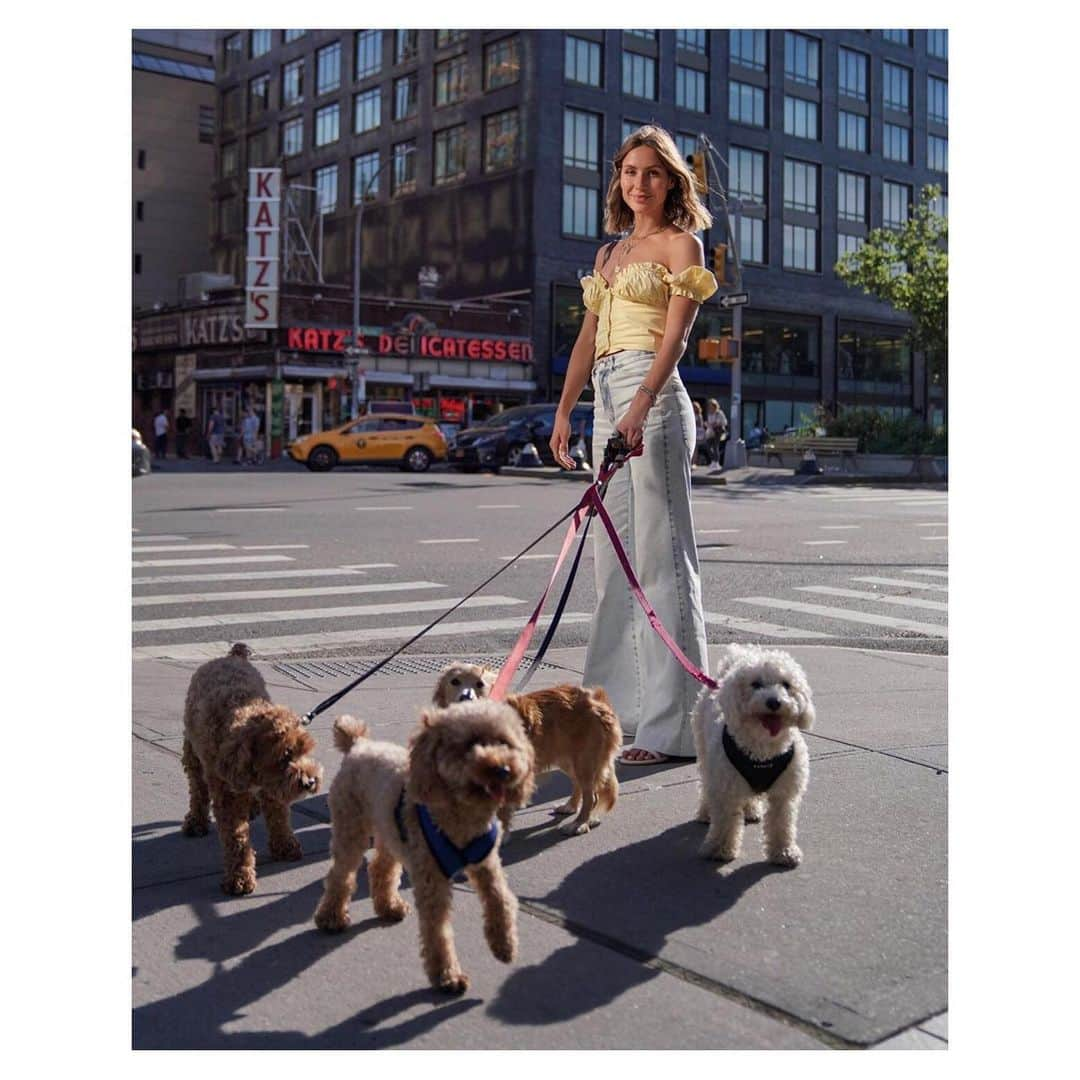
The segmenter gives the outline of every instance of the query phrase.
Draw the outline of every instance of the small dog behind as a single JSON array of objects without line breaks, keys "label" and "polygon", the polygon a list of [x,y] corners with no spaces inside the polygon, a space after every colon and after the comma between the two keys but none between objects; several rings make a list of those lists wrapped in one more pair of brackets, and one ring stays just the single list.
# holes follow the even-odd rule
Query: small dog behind
[{"label": "small dog behind", "polygon": [[[600,812],[610,812],[617,800],[618,787],[613,760],[624,742],[621,726],[603,688],[584,689],[567,684],[529,693],[507,695],[506,703],[518,713],[535,751],[537,775],[557,768],[568,775],[573,785],[572,795],[566,803],[555,810],[556,814],[577,816],[560,826],[561,831],[569,835],[585,834],[600,821]],[[436,705],[445,706],[456,701],[487,697],[496,678],[495,672],[478,665],[455,662],[441,673],[432,699]],[[512,810],[503,813],[503,828],[509,829]]]},{"label": "small dog behind", "polygon": [[314,919],[320,930],[341,931],[350,924],[349,906],[364,855],[374,837],[375,854],[367,870],[375,914],[397,922],[410,910],[397,891],[403,866],[408,870],[419,914],[422,960],[431,985],[448,993],[461,994],[469,984],[456,955],[450,919],[452,875],[463,868],[478,894],[483,908],[485,937],[496,959],[509,963],[517,950],[517,902],[505,879],[499,855],[499,828],[494,819],[501,807],[523,805],[532,793],[534,753],[515,712],[506,705],[490,701],[474,701],[424,712],[407,750],[395,744],[370,740],[364,723],[343,715],[334,724],[334,742],[346,756],[329,792],[332,828],[331,845],[332,863]]},{"label": "small dog behind", "polygon": [[809,730],[815,718],[810,688],[802,668],[788,653],[749,646],[731,645],[722,650],[716,669],[719,689],[702,691],[691,717],[700,773],[701,789],[697,819],[710,825],[700,852],[704,857],[726,861],[738,857],[745,823],[760,821],[763,805],[765,818],[763,830],[765,853],[771,862],[785,866],[798,866],[803,856],[796,842],[797,813],[809,779],[808,752],[800,730]]},{"label": "small dog behind", "polygon": [[295,861],[302,856],[301,846],[289,823],[289,803],[318,791],[323,769],[311,756],[315,743],[293,711],[271,703],[264,680],[249,660],[250,652],[246,644],[234,644],[227,656],[204,663],[193,674],[185,700],[182,763],[189,782],[190,807],[181,829],[186,836],[203,836],[208,833],[211,802],[223,851],[224,869],[222,888],[227,894],[240,895],[252,892],[256,886],[255,855],[250,843],[249,819],[260,809],[266,819],[271,857]]}]

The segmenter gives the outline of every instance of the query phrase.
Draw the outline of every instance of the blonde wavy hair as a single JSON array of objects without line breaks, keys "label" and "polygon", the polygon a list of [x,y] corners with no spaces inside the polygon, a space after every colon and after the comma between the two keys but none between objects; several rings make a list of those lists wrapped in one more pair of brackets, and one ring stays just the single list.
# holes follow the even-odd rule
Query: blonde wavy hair
[{"label": "blonde wavy hair", "polygon": [[664,207],[664,215],[668,222],[686,231],[694,232],[708,228],[712,225],[712,216],[697,194],[692,173],[679,152],[670,134],[663,128],[653,125],[644,125],[628,135],[613,159],[613,172],[606,196],[604,229],[607,234],[621,233],[633,228],[633,213],[622,198],[620,180],[623,159],[630,151],[642,146],[647,146],[654,150],[675,182],[668,194]]}]

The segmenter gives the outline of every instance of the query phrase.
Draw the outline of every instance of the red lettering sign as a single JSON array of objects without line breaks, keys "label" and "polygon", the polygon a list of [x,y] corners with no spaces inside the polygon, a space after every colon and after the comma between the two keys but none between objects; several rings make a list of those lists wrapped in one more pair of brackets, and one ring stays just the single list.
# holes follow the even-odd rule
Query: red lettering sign
[{"label": "red lettering sign", "polygon": [[256,317],[256,322],[268,321],[270,317],[270,312],[266,305],[269,298],[267,294],[263,293],[253,293],[251,297],[252,302],[258,309],[258,313]]},{"label": "red lettering sign", "polygon": [[304,347],[306,350],[315,351],[318,349],[318,330],[313,328],[309,328],[304,331]]},{"label": "red lettering sign", "polygon": [[258,210],[254,224],[254,228],[263,225],[274,226],[274,220],[269,207],[268,203],[261,203]]},{"label": "red lettering sign", "polygon": [[291,350],[298,350],[303,349],[301,329],[293,327],[290,327],[287,332],[287,348]]},{"label": "red lettering sign", "polygon": [[272,198],[272,194],[269,187],[269,183],[271,175],[270,173],[260,173],[256,175],[256,197],[261,198]]},{"label": "red lettering sign", "polygon": [[384,355],[389,354],[392,350],[392,340],[388,334],[379,334],[379,353]]}]

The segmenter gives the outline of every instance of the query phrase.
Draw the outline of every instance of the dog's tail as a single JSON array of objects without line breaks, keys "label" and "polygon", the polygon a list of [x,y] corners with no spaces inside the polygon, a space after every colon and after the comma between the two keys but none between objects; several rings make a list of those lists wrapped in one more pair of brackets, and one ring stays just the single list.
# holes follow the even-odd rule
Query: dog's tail
[{"label": "dog's tail", "polygon": [[368,725],[365,721],[356,719],[347,715],[341,715],[335,721],[333,727],[333,739],[335,747],[343,754],[347,753],[358,740],[369,737]]},{"label": "dog's tail", "polygon": [[239,642],[232,645],[227,656],[234,656],[246,659],[250,658],[251,652],[250,648],[244,643]]},{"label": "dog's tail", "polygon": [[607,813],[615,806],[618,794],[618,783],[612,762],[623,746],[623,734],[620,722],[605,691],[599,686],[584,691],[590,700],[593,712],[604,732],[604,755],[606,763],[597,786],[598,805]]}]

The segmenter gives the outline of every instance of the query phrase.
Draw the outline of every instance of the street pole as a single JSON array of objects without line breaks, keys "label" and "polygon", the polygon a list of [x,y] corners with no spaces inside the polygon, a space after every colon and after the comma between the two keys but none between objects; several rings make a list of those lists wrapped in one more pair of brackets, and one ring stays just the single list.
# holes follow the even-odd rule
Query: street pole
[{"label": "street pole", "polygon": [[[728,469],[745,467],[746,455],[745,443],[742,437],[741,366],[742,344],[742,318],[743,308],[740,304],[735,306],[733,314],[733,339],[736,344],[736,352],[731,369],[732,386],[731,395],[731,414],[729,420],[729,437],[725,445],[724,467]],[[736,198],[730,204],[734,210],[733,235],[730,239],[733,251],[737,251],[736,245],[739,238],[739,226],[742,203]],[[741,271],[739,284],[741,287]]]}]

